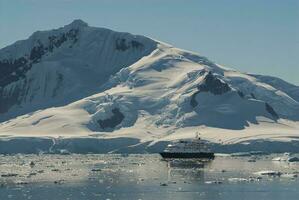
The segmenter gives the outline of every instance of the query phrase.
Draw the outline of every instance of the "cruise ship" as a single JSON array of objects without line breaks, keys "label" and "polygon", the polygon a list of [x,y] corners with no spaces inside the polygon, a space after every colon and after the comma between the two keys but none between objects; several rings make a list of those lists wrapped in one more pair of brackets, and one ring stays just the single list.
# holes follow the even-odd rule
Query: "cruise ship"
[{"label": "cruise ship", "polygon": [[164,151],[160,153],[161,156],[166,159],[214,159],[214,153],[210,151],[207,147],[207,146],[200,138],[200,137],[195,138],[197,139],[187,140],[180,140],[172,143],[168,145]]}]

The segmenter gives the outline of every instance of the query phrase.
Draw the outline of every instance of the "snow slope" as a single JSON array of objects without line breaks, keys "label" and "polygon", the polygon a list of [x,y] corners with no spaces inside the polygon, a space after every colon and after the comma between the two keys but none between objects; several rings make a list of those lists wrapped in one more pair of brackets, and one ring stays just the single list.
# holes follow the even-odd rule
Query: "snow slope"
[{"label": "snow slope", "polygon": [[[219,65],[195,53],[175,48],[167,44],[141,36],[135,36],[125,33],[119,33],[104,29],[89,27],[84,22],[76,20],[71,24],[53,31],[38,32],[26,40],[0,50],[0,58],[17,57],[23,55],[34,38],[47,46],[43,39],[54,33],[68,32],[79,26],[75,39],[70,39],[52,51],[45,54],[25,72],[25,76],[11,82],[2,89],[2,102],[3,100],[3,91],[8,91],[20,84],[20,88],[28,88],[25,97],[16,95],[19,102],[2,109],[0,129],[1,144],[0,152],[34,152],[38,150],[46,151],[65,148],[73,152],[153,152],[158,151],[169,141],[184,138],[194,138],[196,131],[200,132],[202,138],[211,142],[211,147],[220,152],[251,150],[278,151],[299,151],[299,103],[296,92],[299,87],[292,85],[292,89],[285,81],[274,81],[264,76],[245,74]],[[62,80],[54,76],[61,73]],[[23,148],[29,144],[30,149]],[[53,90],[58,94],[53,96]],[[11,144],[21,144],[16,147]],[[274,148],[269,148],[270,143]]]}]

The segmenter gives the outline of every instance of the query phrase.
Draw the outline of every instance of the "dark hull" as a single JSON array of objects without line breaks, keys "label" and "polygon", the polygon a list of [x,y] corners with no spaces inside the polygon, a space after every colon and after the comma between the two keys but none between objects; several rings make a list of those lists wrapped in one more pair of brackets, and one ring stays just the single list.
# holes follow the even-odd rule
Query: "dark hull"
[{"label": "dark hull", "polygon": [[186,159],[190,159],[194,158],[203,159],[214,159],[214,153],[206,152],[190,153],[186,153],[180,152],[176,153],[170,152],[163,152],[159,154],[164,158],[172,158],[179,159],[177,158]]}]

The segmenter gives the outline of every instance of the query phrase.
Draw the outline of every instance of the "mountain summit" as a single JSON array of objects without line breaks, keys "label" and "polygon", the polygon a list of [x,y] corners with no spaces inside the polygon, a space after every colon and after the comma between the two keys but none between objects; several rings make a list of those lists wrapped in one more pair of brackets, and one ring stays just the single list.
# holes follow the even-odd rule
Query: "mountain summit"
[{"label": "mountain summit", "polygon": [[88,27],[88,23],[87,23],[80,19],[75,19],[73,22],[66,26],[73,28]]},{"label": "mountain summit", "polygon": [[244,138],[250,139],[292,138],[296,132],[299,119],[299,99],[295,91],[299,91],[298,86],[292,85],[278,78],[241,73],[235,70],[223,67],[198,54],[180,49],[146,37],[102,28],[91,27],[81,20],[75,20],[70,24],[54,30],[36,32],[26,40],[19,41],[0,50],[0,132],[10,136],[51,137],[55,136],[72,137],[122,138],[122,146],[137,144],[127,138],[132,138],[142,144],[152,145],[159,141],[193,137],[195,132],[200,131],[205,139],[215,142],[239,142]]}]

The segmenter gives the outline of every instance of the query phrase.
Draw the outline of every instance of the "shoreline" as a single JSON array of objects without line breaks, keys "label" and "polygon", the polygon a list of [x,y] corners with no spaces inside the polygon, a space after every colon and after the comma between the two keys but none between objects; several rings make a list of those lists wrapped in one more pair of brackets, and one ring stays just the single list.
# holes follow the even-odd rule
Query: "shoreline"
[{"label": "shoreline", "polygon": [[[27,154],[37,154],[41,153],[60,154],[67,154],[71,153],[78,154],[86,154],[90,153],[99,154],[149,154],[161,152],[171,141],[159,141],[155,142],[151,141],[141,142],[140,139],[127,137],[111,138],[97,138],[93,137],[75,138],[61,138],[39,137],[2,137],[0,140],[0,154],[16,154],[20,153]],[[283,141],[277,141],[271,140],[257,139],[255,140],[251,140],[228,144],[223,144],[208,142],[209,147],[213,153],[239,153],[254,152],[263,154],[291,152],[292,153],[299,153],[299,140]]]}]

